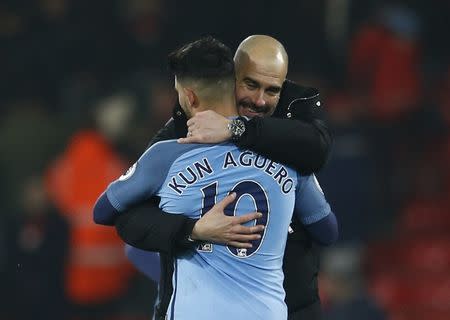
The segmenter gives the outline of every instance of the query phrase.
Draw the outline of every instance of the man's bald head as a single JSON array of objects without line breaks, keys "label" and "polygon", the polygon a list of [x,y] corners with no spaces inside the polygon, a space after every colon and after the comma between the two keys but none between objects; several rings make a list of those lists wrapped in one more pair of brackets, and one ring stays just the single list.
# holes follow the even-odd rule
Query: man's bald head
[{"label": "man's bald head", "polygon": [[237,49],[234,57],[235,67],[237,72],[248,64],[254,64],[262,66],[270,73],[275,72],[286,77],[288,66],[288,56],[284,47],[279,41],[272,37],[265,35],[252,35],[243,40]]},{"label": "man's bald head", "polygon": [[236,95],[240,114],[247,117],[262,116],[270,116],[274,111],[278,102],[282,86],[286,78],[288,66],[288,57],[284,46],[277,40],[269,36],[263,35],[253,35],[242,41],[237,50],[234,58],[236,77]]}]

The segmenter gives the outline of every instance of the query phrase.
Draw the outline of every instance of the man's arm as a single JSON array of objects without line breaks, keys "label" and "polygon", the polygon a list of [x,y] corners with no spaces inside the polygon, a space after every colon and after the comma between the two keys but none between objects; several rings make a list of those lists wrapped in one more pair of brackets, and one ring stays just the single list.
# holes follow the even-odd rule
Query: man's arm
[{"label": "man's arm", "polygon": [[[237,143],[239,147],[253,150],[274,160],[291,166],[304,175],[319,171],[326,164],[332,143],[332,137],[327,123],[326,114],[320,100],[319,91],[314,88],[302,87],[291,81],[285,80],[278,105],[272,117],[260,118],[254,118],[247,122],[248,129]],[[291,150],[294,152],[285,152]]]},{"label": "man's arm", "polygon": [[[301,87],[290,81],[285,81],[278,105],[273,116],[264,118],[256,117],[246,122],[246,131],[236,143],[239,147],[252,150],[278,162],[289,165],[303,174],[308,174],[320,170],[325,164],[331,148],[332,139],[323,108],[319,99],[319,92],[315,89]],[[231,134],[227,128],[229,120],[212,111],[204,111],[197,114],[188,121],[188,125],[193,127],[193,135],[178,141],[185,143],[216,143],[231,139]]]},{"label": "man's arm", "polygon": [[312,175],[299,177],[299,185],[296,192],[296,200],[294,213],[299,220],[303,224],[313,240],[322,245],[330,245],[336,241],[338,237],[338,226],[336,217],[332,211],[315,176],[313,174]]},{"label": "man's arm", "polygon": [[117,217],[115,223],[116,229],[118,234],[124,242],[134,247],[145,250],[166,253],[172,252],[175,249],[189,248],[193,247],[193,243],[188,239],[197,220],[191,219],[183,215],[175,215],[166,213],[160,209],[154,199],[140,204]]},{"label": "man's arm", "polygon": [[263,226],[258,225],[250,227],[244,226],[242,224],[255,219],[259,218],[260,214],[256,212],[237,217],[233,216],[228,216],[224,214],[224,208],[234,200],[234,195],[229,195],[215,205],[199,220],[191,219],[181,215],[176,215],[164,213],[155,203],[148,202],[117,216],[115,223],[118,234],[126,243],[140,249],[165,253],[195,247],[193,246],[199,243],[195,240],[222,243],[226,243],[241,248],[251,248],[250,240],[255,240],[260,236],[257,234],[263,230]]},{"label": "man's arm", "polygon": [[331,137],[325,123],[314,120],[310,123],[298,120],[289,120],[273,118],[255,118],[247,122],[247,127],[251,128],[245,136],[236,143],[239,147],[252,150],[264,155],[275,161],[283,163],[292,167],[303,174],[308,174],[319,171],[325,164],[331,147]]},{"label": "man's arm", "polygon": [[155,195],[166,178],[167,173],[173,161],[181,154],[185,152],[185,148],[180,148],[174,149],[173,142],[168,141],[158,143],[149,148],[127,172],[109,185],[105,191],[101,194],[96,203],[93,210],[94,220],[97,224],[110,225],[114,225],[116,218],[123,212],[137,204],[148,200],[151,196]]}]

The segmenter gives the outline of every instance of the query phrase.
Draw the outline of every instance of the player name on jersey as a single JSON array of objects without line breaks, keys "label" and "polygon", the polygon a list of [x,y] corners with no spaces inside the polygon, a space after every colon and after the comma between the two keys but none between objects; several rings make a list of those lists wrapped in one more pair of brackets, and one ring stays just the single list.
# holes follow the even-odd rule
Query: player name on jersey
[{"label": "player name on jersey", "polygon": [[[288,171],[280,164],[250,151],[242,151],[235,155],[231,152],[227,152],[224,157],[223,162],[222,169],[230,169],[240,167],[253,167],[272,177],[280,187],[281,191],[285,194],[289,193],[294,185],[293,179],[289,177]],[[183,190],[192,185],[206,176],[214,173],[213,167],[212,167],[208,158],[204,158],[200,161],[197,161],[188,166],[182,171],[171,177],[167,186],[179,195],[183,194]]]}]

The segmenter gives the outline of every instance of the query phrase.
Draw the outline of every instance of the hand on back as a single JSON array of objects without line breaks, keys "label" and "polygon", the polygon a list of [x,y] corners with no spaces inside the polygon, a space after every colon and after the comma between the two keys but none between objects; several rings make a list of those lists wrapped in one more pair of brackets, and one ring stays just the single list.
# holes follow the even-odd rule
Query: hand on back
[{"label": "hand on back", "polygon": [[240,216],[229,216],[225,215],[224,210],[228,204],[232,203],[235,199],[236,195],[234,193],[229,195],[215,205],[200,219],[196,223],[192,231],[191,239],[198,240],[229,245],[239,248],[251,248],[252,246],[250,242],[252,240],[257,240],[261,238],[260,232],[264,231],[264,226],[260,225],[250,226],[244,226],[243,224],[249,221],[260,218],[263,214],[256,212],[247,214]]}]

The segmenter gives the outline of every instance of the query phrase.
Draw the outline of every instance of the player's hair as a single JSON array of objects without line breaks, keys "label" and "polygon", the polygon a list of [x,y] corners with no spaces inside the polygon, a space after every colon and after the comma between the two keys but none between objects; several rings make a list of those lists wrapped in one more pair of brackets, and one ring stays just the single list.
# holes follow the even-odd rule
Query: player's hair
[{"label": "player's hair", "polygon": [[176,76],[178,80],[213,80],[211,81],[226,79],[234,80],[234,63],[231,50],[224,44],[211,36],[207,36],[198,40],[188,43],[177,49],[169,54],[168,59],[169,70]]}]

